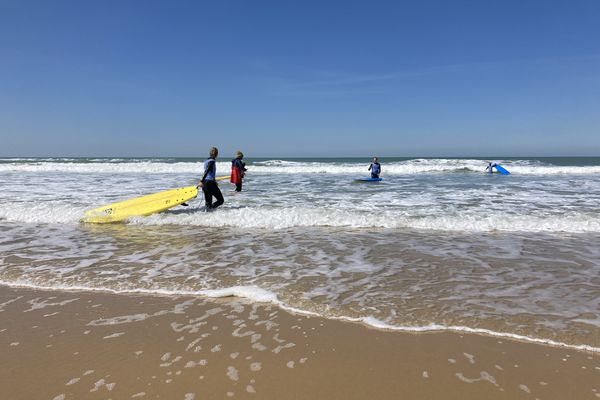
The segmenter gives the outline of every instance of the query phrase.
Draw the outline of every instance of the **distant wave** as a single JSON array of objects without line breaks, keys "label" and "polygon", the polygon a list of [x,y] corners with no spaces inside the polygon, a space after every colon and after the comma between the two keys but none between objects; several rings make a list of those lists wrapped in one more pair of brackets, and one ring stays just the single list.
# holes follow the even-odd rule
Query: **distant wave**
[{"label": "distant wave", "polygon": [[[142,159],[133,161],[121,159],[104,160],[100,161],[92,159],[81,163],[77,160],[45,161],[33,160],[26,162],[20,161],[0,163],[0,172],[33,172],[44,173],[49,172],[115,174],[124,173],[139,174],[197,174],[202,168],[202,162],[168,162]],[[300,161],[268,160],[248,164],[249,174],[313,174],[358,175],[366,173],[368,163],[346,162],[312,162]],[[393,176],[426,173],[466,173],[470,172],[483,173],[486,165],[484,161],[473,159],[414,159],[383,164],[383,176]],[[516,160],[503,164],[513,175],[579,175],[600,174],[600,166],[556,166],[528,160]],[[230,161],[219,161],[216,168],[220,171],[230,171]]]},{"label": "distant wave", "polygon": [[[43,162],[21,163],[8,163],[0,164],[0,172],[26,172],[47,173],[51,172],[74,173],[91,173],[108,174],[129,173],[152,174],[179,173],[194,173],[198,174],[202,167],[202,163],[184,162],[174,163],[154,162],[145,160],[137,162],[89,162],[81,163],[75,162],[71,163],[67,162]],[[220,162],[217,169],[225,170],[229,170],[231,164]]]}]

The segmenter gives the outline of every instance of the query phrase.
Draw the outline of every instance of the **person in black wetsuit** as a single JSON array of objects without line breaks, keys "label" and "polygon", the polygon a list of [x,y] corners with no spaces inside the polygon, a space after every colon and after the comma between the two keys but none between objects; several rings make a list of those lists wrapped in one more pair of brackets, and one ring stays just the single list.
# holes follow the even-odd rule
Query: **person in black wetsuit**
[{"label": "person in black wetsuit", "polygon": [[371,178],[375,178],[375,179],[379,178],[379,174],[381,173],[381,166],[377,157],[374,157],[372,162],[368,169],[371,173]]},{"label": "person in black wetsuit", "polygon": [[[223,196],[217,184],[216,177],[216,159],[218,155],[218,149],[214,147],[210,149],[210,150],[208,159],[204,162],[204,173],[198,187],[202,187],[205,199],[205,204],[207,209],[215,209],[224,203]],[[217,201],[213,205],[212,198],[215,197]]]}]

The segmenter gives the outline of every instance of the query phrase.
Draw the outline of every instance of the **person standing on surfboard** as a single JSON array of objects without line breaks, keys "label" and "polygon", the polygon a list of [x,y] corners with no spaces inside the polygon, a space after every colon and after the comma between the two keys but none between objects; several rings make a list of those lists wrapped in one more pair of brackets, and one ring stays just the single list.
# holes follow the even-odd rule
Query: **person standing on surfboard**
[{"label": "person standing on surfboard", "polygon": [[371,178],[375,178],[375,179],[379,178],[379,174],[381,173],[381,166],[377,157],[374,157],[372,162],[367,170],[371,171]]},{"label": "person standing on surfboard", "polygon": [[[201,186],[205,197],[205,204],[207,209],[215,209],[224,203],[223,196],[216,182],[216,159],[218,155],[218,149],[215,147],[211,147],[209,154],[209,158],[204,162],[204,174],[198,186]],[[213,204],[212,200],[213,196],[218,200]]]},{"label": "person standing on surfboard", "polygon": [[230,182],[236,185],[235,192],[241,192],[242,188],[242,178],[244,177],[246,169],[245,167],[245,163],[242,161],[244,156],[241,151],[237,151],[236,156],[232,161],[231,174]]}]

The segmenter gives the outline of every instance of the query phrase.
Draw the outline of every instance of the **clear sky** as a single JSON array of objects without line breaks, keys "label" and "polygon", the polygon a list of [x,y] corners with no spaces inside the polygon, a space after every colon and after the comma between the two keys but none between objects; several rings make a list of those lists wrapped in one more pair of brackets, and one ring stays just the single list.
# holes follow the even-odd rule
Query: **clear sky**
[{"label": "clear sky", "polygon": [[600,155],[600,1],[499,0],[381,1],[268,1],[234,0],[192,1],[112,0],[106,1],[0,0],[0,156],[178,156],[205,157],[209,147],[218,146],[225,157],[240,148],[248,157],[353,156]]}]

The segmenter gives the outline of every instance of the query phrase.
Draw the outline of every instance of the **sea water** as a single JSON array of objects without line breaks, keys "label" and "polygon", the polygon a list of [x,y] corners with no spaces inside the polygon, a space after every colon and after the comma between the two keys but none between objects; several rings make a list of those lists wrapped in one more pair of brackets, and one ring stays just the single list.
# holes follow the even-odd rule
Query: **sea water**
[{"label": "sea water", "polygon": [[[125,223],[98,225],[80,223],[84,211],[109,203],[169,189],[196,184],[202,173],[202,160],[169,158],[124,159],[120,158],[0,158],[0,284],[63,290],[92,290],[128,293],[143,292],[159,295],[238,296],[259,302],[271,302],[291,311],[365,323],[378,328],[414,331],[443,330],[466,331],[600,351],[600,158],[526,158],[501,160],[512,175],[485,174],[486,162],[480,159],[382,159],[382,182],[356,184],[353,179],[368,176],[369,159],[249,159],[243,192],[235,193],[229,182],[220,183],[226,203],[215,212],[203,212],[203,198],[153,216],[133,218]],[[219,159],[216,175],[229,175],[231,162]]]}]

